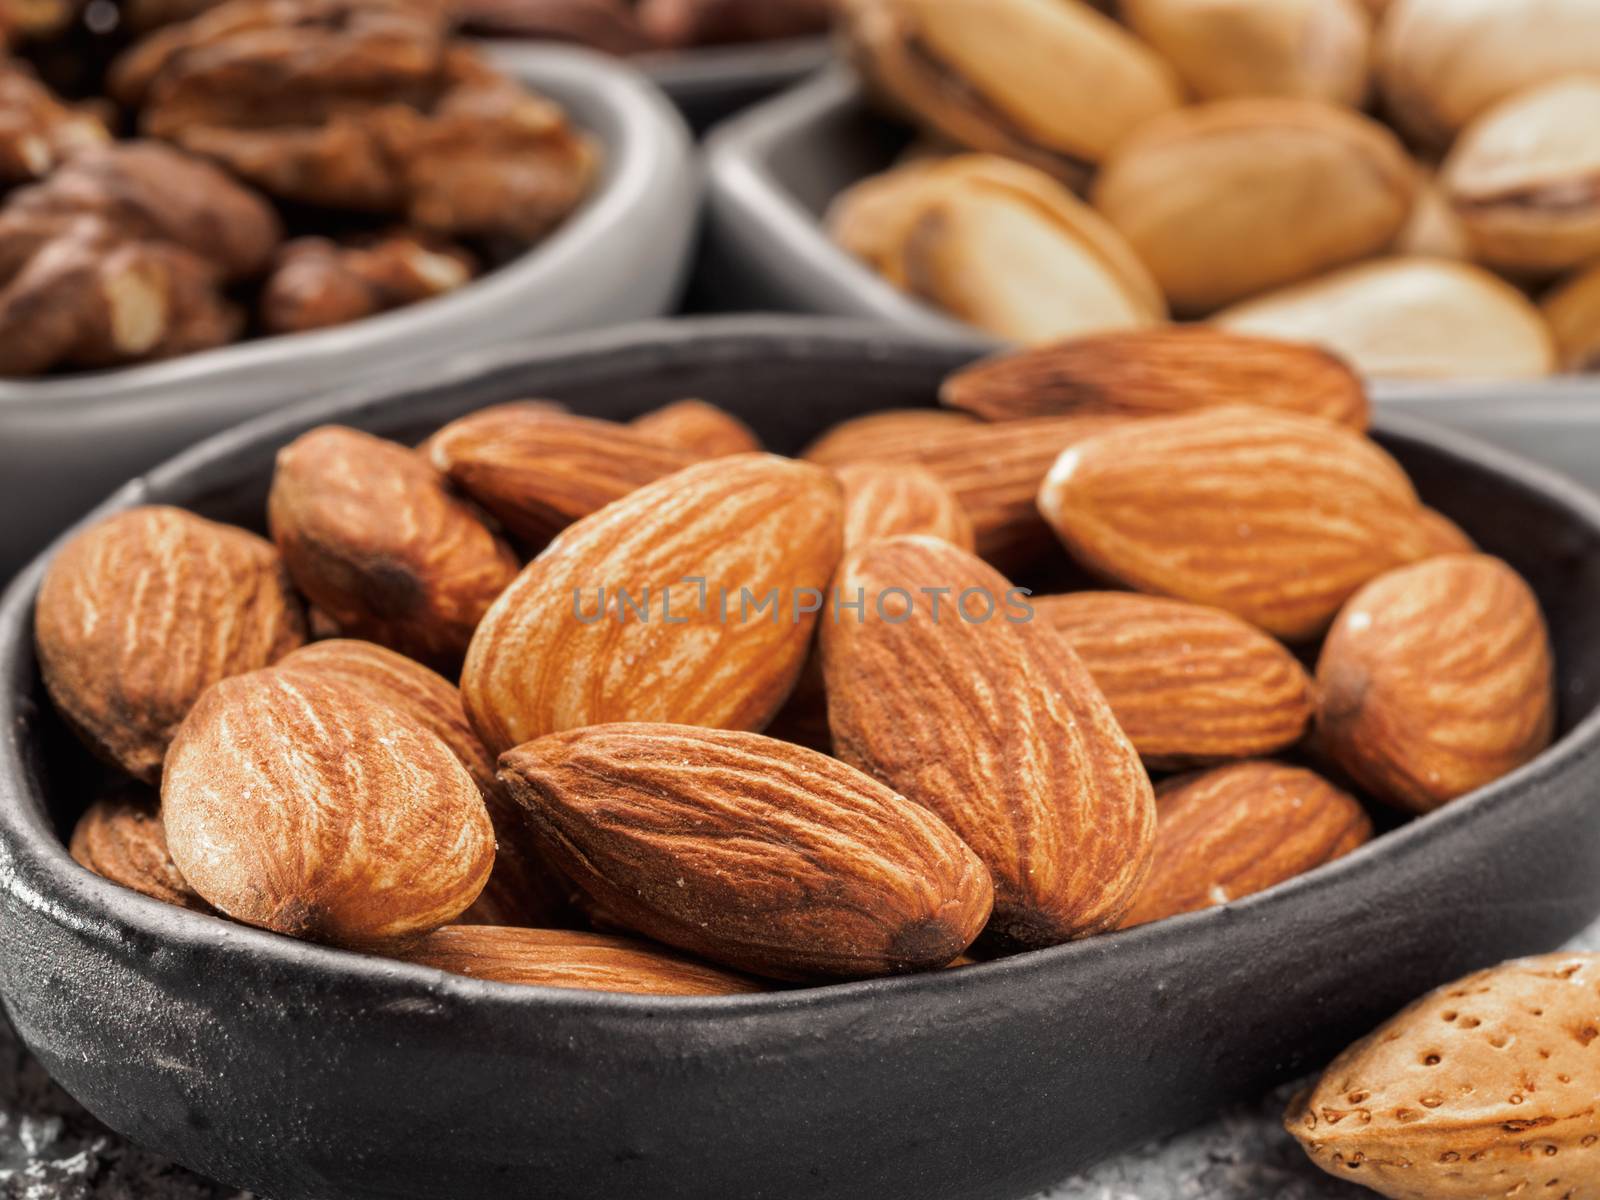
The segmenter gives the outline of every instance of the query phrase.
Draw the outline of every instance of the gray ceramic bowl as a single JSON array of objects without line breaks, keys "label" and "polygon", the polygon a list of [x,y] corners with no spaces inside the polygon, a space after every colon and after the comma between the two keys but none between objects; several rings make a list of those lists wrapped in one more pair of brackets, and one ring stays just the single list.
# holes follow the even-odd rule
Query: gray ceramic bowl
[{"label": "gray ceramic bowl", "polygon": [[564,48],[545,48],[518,56],[518,76],[568,107],[575,121],[604,144],[608,163],[596,192],[562,228],[521,258],[457,293],[342,328],[231,346],[164,363],[42,381],[0,382],[0,582],[65,525],[132,475],[204,436],[270,409],[417,361],[476,346],[651,317],[671,311],[681,290],[698,222],[699,178],[688,133],[676,111],[647,81],[605,56]]},{"label": "gray ceramic bowl", "polygon": [[[1600,739],[1600,502],[1543,471],[1458,436],[1389,419],[1380,433],[1429,499],[1526,574],[1547,609],[1560,666],[1560,743],[1524,769],[1315,873],[1241,902],[1148,927],[954,972],[750,997],[663,1000],[495,985],[296,942],[149,901],[79,870],[60,842],[90,794],[89,763],[45,701],[30,643],[31,606],[44,564],[35,563],[0,601],[0,987],[17,1030],[60,1083],[115,1129],[213,1177],[284,1200],[579,1200],[759,1197],[763,1200],[999,1200],[1026,1195],[1093,1161],[1304,1072],[1418,993],[1479,965],[1560,945],[1600,911],[1600,808],[1593,803]],[[938,381],[966,356],[948,346],[816,320],[744,319],[649,325],[468,356],[362,392],[269,416],[213,439],[121,489],[97,514],[160,501],[259,527],[275,450],[307,428],[333,420],[409,440],[479,406],[529,395],[560,397],[582,413],[624,419],[684,395],[701,395],[749,420],[773,450],[793,451],[832,422],[884,407],[930,404]]]},{"label": "gray ceramic bowl", "polygon": [[[708,225],[700,285],[711,307],[790,311],[873,318],[923,335],[969,341],[986,336],[904,295],[829,241],[820,219],[830,201],[853,182],[887,167],[909,140],[909,131],[873,113],[853,75],[841,66],[722,125],[707,146]],[[1563,470],[1593,487],[1600,487],[1600,379],[1573,378],[1536,383],[1379,383],[1373,390],[1382,410],[1434,420],[1473,433]]]}]

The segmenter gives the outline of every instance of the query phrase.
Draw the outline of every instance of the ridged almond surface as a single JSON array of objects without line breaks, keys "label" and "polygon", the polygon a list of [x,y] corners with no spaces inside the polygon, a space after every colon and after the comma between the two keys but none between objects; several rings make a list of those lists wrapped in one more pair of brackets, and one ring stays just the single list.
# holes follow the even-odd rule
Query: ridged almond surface
[{"label": "ridged almond surface", "polygon": [[501,757],[501,775],[527,810],[550,855],[609,916],[654,939],[740,970],[778,979],[856,978],[942,967],[964,950],[984,927],[993,896],[988,874],[969,848],[936,816],[835,759],[761,735],[669,725],[617,724],[560,733],[519,747]]},{"label": "ridged almond surface", "polygon": [[1202,326],[1176,326],[1091,336],[983,360],[950,376],[940,392],[944,405],[992,421],[1064,415],[1162,416],[1215,406],[1239,404],[1283,409],[1329,420],[1364,431],[1370,421],[1370,407],[1363,381],[1342,361],[1314,346],[1234,334]]},{"label": "ridged almond surface", "polygon": [[474,978],[514,984],[649,995],[706,996],[756,993],[765,990],[759,982],[668,951],[638,939],[586,932],[457,925],[435,931],[402,950],[407,961]]},{"label": "ridged almond surface", "polygon": [[297,586],[349,636],[374,641],[440,669],[455,669],[482,614],[516,575],[519,564],[509,547],[493,534],[473,510],[448,490],[445,478],[414,453],[397,444],[351,429],[329,426],[306,433],[279,452],[268,504],[269,526]]},{"label": "ridged almond surface", "polygon": [[1381,448],[1355,432],[1313,418],[1233,406],[1177,417],[1144,420],[1083,442],[1061,454],[1039,494],[1039,507],[1070,552],[1087,567],[1132,588],[1223,608],[1278,636],[1295,641],[1322,633],[1349,595],[1378,574],[1430,553],[1431,539],[1421,525],[1419,500],[1404,472]]},{"label": "ridged almond surface", "polygon": [[55,558],[45,576],[35,605],[35,638],[44,682],[57,708],[96,754],[149,784],[157,781],[171,735],[206,688],[224,677],[265,667],[305,641],[305,616],[275,548],[256,535],[169,507],[144,507],[110,517],[74,537]]},{"label": "ridged almond surface", "polygon": [[1084,592],[1033,599],[1037,621],[1063,634],[1093,676],[1121,726],[1150,767],[1173,768],[1265,755],[1290,747],[1303,737],[1314,713],[1310,680],[1301,664],[1284,646],[1243,620],[1221,610],[1176,600],[1113,592]]},{"label": "ridged almond surface", "polygon": [[974,546],[973,524],[961,502],[930,470],[912,463],[864,462],[842,466],[835,471],[843,487],[845,503],[844,546],[849,549],[875,539],[906,535],[934,536],[970,552]]},{"label": "ridged almond surface", "polygon": [[[825,590],[841,552],[842,500],[837,480],[821,468],[773,456],[747,455],[707,462],[651,484],[572,526],[520,575],[482,622],[467,659],[461,688],[470,720],[490,750],[501,751],[558,730],[616,721],[649,720],[737,729],[761,729],[782,706],[804,663],[816,619],[809,590]],[[755,608],[776,591],[775,607]]]},{"label": "ridged almond surface", "polygon": [[143,793],[136,785],[129,785],[97,800],[81,817],[74,828],[69,847],[72,858],[83,867],[101,877],[155,899],[190,910],[209,912],[211,907],[191,888],[171,858],[155,795]]},{"label": "ridged almond surface", "polygon": [[310,672],[267,670],[226,679],[206,692],[174,737],[162,788],[162,812],[173,860],[195,890],[217,909],[238,920],[293,936],[346,945],[375,944],[424,932],[459,917],[481,893],[494,862],[494,834],[479,789],[452,750],[428,729],[381,704],[362,699],[346,685],[314,677]]},{"label": "ridged almond surface", "polygon": [[1266,890],[1352,852],[1373,837],[1372,822],[1357,800],[1309,770],[1268,761],[1253,761],[1222,766],[1165,781],[1156,788],[1158,825],[1153,869],[1122,925],[1126,928],[1225,903]]},{"label": "ridged almond surface", "polygon": [[764,450],[759,437],[743,422],[722,409],[697,399],[685,399],[638,418],[631,423],[633,431],[656,443],[685,451],[701,459],[724,457],[742,453],[755,453]]},{"label": "ridged almond surface", "polygon": [[1395,1200],[1496,1200],[1501,1197],[1600,1200],[1600,1045],[1600,955],[1557,954],[1512,962],[1468,976],[1423,998],[1341,1054],[1314,1087],[1291,1103],[1284,1124],[1323,1170]]},{"label": "ridged almond surface", "polygon": [[699,461],[700,454],[666,444],[626,425],[555,411],[539,404],[508,404],[485,409],[453,422],[429,439],[433,464],[515,536],[537,549],[571,524],[642,486]]},{"label": "ridged almond surface", "polygon": [[1115,928],[1148,870],[1155,824],[1151,787],[1142,764],[1087,670],[1063,639],[1026,621],[1026,609],[1005,578],[973,556],[929,537],[872,542],[845,557],[834,584],[851,600],[861,593],[867,606],[864,621],[849,614],[824,624],[820,635],[835,753],[945,819],[982,859],[995,881],[995,909],[989,933],[1000,944],[1037,948]]},{"label": "ridged almond surface", "polygon": [[800,455],[806,461],[832,467],[863,461],[896,461],[915,453],[930,439],[944,434],[971,430],[978,424],[966,414],[927,408],[883,410],[840,422],[813,441]]},{"label": "ridged almond surface", "polygon": [[1448,555],[1383,575],[1356,594],[1341,612],[1324,645],[1317,668],[1319,744],[1362,786],[1378,797],[1414,812],[1425,812],[1498,779],[1536,756],[1551,742],[1555,717],[1554,673],[1548,631],[1536,596],[1507,564],[1485,555]]}]

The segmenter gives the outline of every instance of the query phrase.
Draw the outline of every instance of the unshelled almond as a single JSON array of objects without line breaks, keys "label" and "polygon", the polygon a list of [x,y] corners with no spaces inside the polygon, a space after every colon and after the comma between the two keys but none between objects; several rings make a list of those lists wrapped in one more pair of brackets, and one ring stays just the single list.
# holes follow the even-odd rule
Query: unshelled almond
[{"label": "unshelled almond", "polygon": [[1030,625],[1026,600],[1004,577],[971,555],[933,538],[916,537],[871,542],[846,556],[834,583],[845,598],[864,602],[865,612],[824,622],[820,639],[833,737],[838,756],[943,817],[981,858],[995,880],[995,909],[989,933],[997,944],[1027,947],[1051,945],[1116,927],[1148,870],[1155,825],[1151,787],[1142,764],[1089,673],[1062,637]]},{"label": "unshelled almond", "polygon": [[68,848],[75,862],[103,878],[157,900],[197,911],[211,912],[209,905],[194,891],[171,858],[155,795],[130,783],[95,801],[77,822]]},{"label": "unshelled almond", "polygon": [[222,678],[266,666],[305,641],[305,617],[276,549],[261,537],[169,507],[142,507],[108,518],[74,537],[51,563],[35,605],[35,638],[44,683],[57,708],[96,754],[145,782],[155,783],[173,733],[205,689]]},{"label": "unshelled almond", "polygon": [[630,423],[633,431],[654,442],[689,452],[698,458],[714,458],[762,451],[763,447],[759,438],[746,424],[724,410],[700,400],[688,399],[671,404],[640,417]]},{"label": "unshelled almond", "polygon": [[1548,631],[1536,596],[1507,564],[1485,555],[1447,555],[1381,576],[1357,593],[1341,612],[1324,645],[1317,668],[1319,745],[1355,780],[1379,798],[1414,812],[1426,812],[1503,776],[1533,758],[1551,742],[1555,719],[1554,675]]},{"label": "unshelled almond", "polygon": [[743,971],[779,979],[857,978],[944,966],[967,948],[988,919],[994,892],[982,863],[938,817],[836,759],[756,734],[657,724],[625,723],[568,731],[520,746],[501,757],[501,775],[525,807],[551,858],[612,918],[658,941]]},{"label": "unshelled almond", "polygon": [[844,543],[846,550],[875,539],[906,535],[925,535],[939,538],[970,552],[975,544],[972,520],[956,496],[927,468],[908,462],[864,462],[842,466],[835,471],[845,492]]}]

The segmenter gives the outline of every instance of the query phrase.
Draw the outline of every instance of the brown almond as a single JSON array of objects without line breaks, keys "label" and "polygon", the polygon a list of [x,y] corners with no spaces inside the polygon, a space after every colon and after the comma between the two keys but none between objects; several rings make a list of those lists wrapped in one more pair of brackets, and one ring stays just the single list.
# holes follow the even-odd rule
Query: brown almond
[{"label": "brown almond", "polygon": [[127,785],[96,801],[81,817],[74,828],[69,847],[73,860],[94,874],[156,900],[195,911],[210,912],[210,907],[190,886],[171,858],[155,795],[135,785]]},{"label": "brown almond", "polygon": [[937,537],[970,552],[974,546],[974,533],[971,519],[957,497],[930,470],[912,463],[864,462],[844,465],[835,471],[843,487],[845,504],[844,543],[846,550],[875,539],[905,535],[924,535]]},{"label": "brown almond", "polygon": [[856,978],[942,967],[968,947],[989,916],[993,888],[981,862],[939,818],[835,759],[761,735],[679,726],[629,723],[569,731],[523,745],[501,757],[501,775],[530,814],[549,854],[609,916],[654,939],[740,970],[781,980]]},{"label": "brown almond", "polygon": [[1115,928],[1147,872],[1154,834],[1154,804],[1147,774],[1091,676],[1064,639],[1030,625],[1026,600],[1004,577],[971,555],[932,538],[904,538],[868,543],[845,557],[834,583],[848,601],[862,600],[866,611],[823,622],[821,642],[832,732],[838,756],[944,818],[989,867],[997,892],[989,936],[1000,945],[1041,947]]},{"label": "brown almond", "polygon": [[897,461],[920,448],[931,437],[973,429],[977,423],[966,414],[924,408],[920,409],[894,409],[875,412],[839,423],[813,441],[800,455],[804,460],[820,465],[834,467],[862,461]]},{"label": "brown almond", "polygon": [[687,399],[667,406],[635,419],[630,425],[634,432],[662,445],[686,451],[701,460],[762,451],[763,447],[758,436],[743,422],[721,409],[698,399]]},{"label": "brown almond", "polygon": [[268,665],[305,641],[305,617],[276,548],[259,536],[169,507],[143,507],[105,519],[72,538],[50,564],[35,604],[35,638],[44,682],[57,708],[96,754],[149,784],[157,781],[172,734],[205,689],[222,678]]}]

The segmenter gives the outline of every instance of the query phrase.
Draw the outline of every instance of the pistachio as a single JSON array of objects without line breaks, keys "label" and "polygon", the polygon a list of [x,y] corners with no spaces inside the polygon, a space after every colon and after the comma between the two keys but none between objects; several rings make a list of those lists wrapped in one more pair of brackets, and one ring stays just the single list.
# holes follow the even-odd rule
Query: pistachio
[{"label": "pistachio", "polygon": [[1127,141],[1109,160],[1094,189],[1094,205],[1120,230],[1159,281],[1176,311],[1196,315],[1383,251],[1403,229],[1415,199],[1418,173],[1399,142],[1385,127],[1352,111],[1315,101],[1266,98],[1216,101],[1155,119]]},{"label": "pistachio", "polygon": [[1392,118],[1418,141],[1433,147],[1445,147],[1468,122],[1500,100],[1541,82],[1576,72],[1600,70],[1600,5],[1591,0],[1393,0],[1379,31],[1377,54],[1378,77]]},{"label": "pistachio", "polygon": [[1543,311],[1552,328],[1563,368],[1572,371],[1600,371],[1600,264],[1571,278],[1552,291],[1543,301]]},{"label": "pistachio", "polygon": [[1509,273],[1541,275],[1576,267],[1600,257],[1600,75],[1567,77],[1517,94],[1488,109],[1465,130],[1443,167],[1440,180],[1469,237],[1476,258]]},{"label": "pistachio", "polygon": [[1436,175],[1424,171],[1420,176],[1417,197],[1411,215],[1392,248],[1397,255],[1455,259],[1470,259],[1471,251],[1465,227],[1440,186]]},{"label": "pistachio", "polygon": [[1214,317],[1216,323],[1238,332],[1319,343],[1346,359],[1369,376],[1435,378],[1534,378],[1549,375],[1555,367],[1553,338],[1543,317],[1521,292],[1483,269],[1464,263],[1422,258],[1392,258],[1358,266],[1230,308]]},{"label": "pistachio", "polygon": [[1182,103],[1177,76],[1163,60],[1114,21],[1078,0],[845,0],[843,28],[863,73],[887,101],[966,148],[1007,154],[1077,185],[1137,124]]},{"label": "pistachio", "polygon": [[1372,20],[1360,0],[1123,0],[1122,11],[1127,24],[1172,63],[1190,90],[1202,99],[1263,95],[1318,99],[1357,107],[1367,92]]}]

